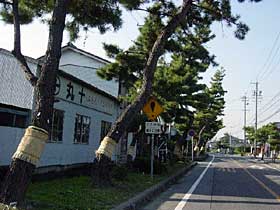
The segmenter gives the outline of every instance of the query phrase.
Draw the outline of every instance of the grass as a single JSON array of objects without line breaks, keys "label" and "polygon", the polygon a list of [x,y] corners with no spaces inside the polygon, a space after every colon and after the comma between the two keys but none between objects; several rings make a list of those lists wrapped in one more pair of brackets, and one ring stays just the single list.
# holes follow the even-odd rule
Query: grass
[{"label": "grass", "polygon": [[83,176],[79,177],[58,179],[56,180],[32,183],[28,190],[27,197],[28,202],[32,203],[33,209],[44,210],[106,210],[111,208],[140,192],[159,182],[182,167],[183,163],[179,163],[173,166],[166,175],[156,175],[152,181],[149,175],[132,172],[129,173],[127,179],[124,181],[113,180],[115,186],[107,188],[102,188],[92,187],[91,184],[90,177]]}]

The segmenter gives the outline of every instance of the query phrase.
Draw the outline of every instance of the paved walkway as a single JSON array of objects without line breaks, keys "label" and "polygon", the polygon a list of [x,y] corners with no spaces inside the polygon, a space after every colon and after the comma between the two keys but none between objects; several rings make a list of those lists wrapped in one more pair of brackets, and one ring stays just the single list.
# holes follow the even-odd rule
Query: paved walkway
[{"label": "paved walkway", "polygon": [[276,169],[280,170],[280,159],[276,159],[274,164],[274,161],[273,163],[271,158],[264,158],[264,160],[260,160],[262,159],[259,157],[255,158],[251,157],[253,158],[249,159],[250,162],[253,162],[259,164],[263,164],[268,167],[272,167]]}]

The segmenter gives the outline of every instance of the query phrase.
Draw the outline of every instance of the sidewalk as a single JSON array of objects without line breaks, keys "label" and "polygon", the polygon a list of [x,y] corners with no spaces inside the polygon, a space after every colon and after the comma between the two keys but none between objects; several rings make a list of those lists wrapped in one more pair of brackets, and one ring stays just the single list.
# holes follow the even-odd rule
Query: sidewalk
[{"label": "sidewalk", "polygon": [[276,163],[272,162],[272,159],[270,158],[264,158],[264,160],[260,160],[262,159],[259,157],[253,158],[255,157],[251,157],[249,160],[250,162],[259,163],[266,164],[270,166],[279,170],[280,170],[280,159],[276,159],[275,162]]},{"label": "sidewalk", "polygon": [[275,164],[274,162],[272,162],[271,158],[266,158],[268,159],[265,159],[264,163],[269,165],[270,166],[279,170],[280,170],[280,160],[278,159],[275,160]]}]

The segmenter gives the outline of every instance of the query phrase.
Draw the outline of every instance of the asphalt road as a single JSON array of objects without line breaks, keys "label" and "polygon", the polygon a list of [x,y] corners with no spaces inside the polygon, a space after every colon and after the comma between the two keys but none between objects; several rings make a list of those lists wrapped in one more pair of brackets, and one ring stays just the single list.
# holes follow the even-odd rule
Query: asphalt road
[{"label": "asphalt road", "polygon": [[201,162],[174,185],[164,192],[152,202],[146,206],[141,210],[228,210],[280,210],[280,170],[272,168],[268,165],[254,162],[248,158],[237,157],[233,156],[216,155],[210,158],[205,162]]}]

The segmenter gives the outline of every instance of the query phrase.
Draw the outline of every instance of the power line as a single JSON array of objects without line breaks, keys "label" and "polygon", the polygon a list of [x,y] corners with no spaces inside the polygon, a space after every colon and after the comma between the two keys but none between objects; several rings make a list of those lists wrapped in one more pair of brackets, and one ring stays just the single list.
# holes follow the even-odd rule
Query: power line
[{"label": "power line", "polygon": [[272,101],[280,96],[280,91],[276,93],[269,101],[269,102],[268,102],[259,109],[264,109],[267,105],[271,104],[271,102],[274,102]]},{"label": "power line", "polygon": [[280,90],[279,92],[275,94],[271,100],[263,106],[262,107],[260,110],[262,110],[260,116],[261,116],[266,112],[272,108],[276,107],[274,106],[277,105],[280,100]]},{"label": "power line", "polygon": [[280,102],[280,97],[278,100],[273,103],[263,111],[262,112],[260,115],[261,115],[276,105],[277,105],[278,102]]},{"label": "power line", "polygon": [[262,80],[266,75],[267,77],[267,71],[268,73],[274,60],[276,56],[277,55],[280,48],[280,44],[277,48],[277,49],[271,61],[268,65],[266,69],[261,76],[263,76],[258,80]]},{"label": "power line", "polygon": [[280,113],[280,109],[279,109],[276,111],[268,117],[264,119],[261,121],[259,122],[262,123],[263,123],[275,116],[276,114]]},{"label": "power line", "polygon": [[[260,76],[265,75],[265,74],[267,70],[265,70],[264,69],[267,65],[270,66],[271,62],[270,63],[272,55],[275,49],[278,44],[278,42],[280,38],[280,30],[277,35],[269,52],[268,56],[265,61],[261,68],[259,68],[259,70],[256,77],[257,82],[260,78]],[[253,81],[254,80],[251,80],[248,85],[248,86],[245,90],[245,95],[247,95],[250,85]],[[279,45],[276,50],[276,52],[275,52],[272,60],[274,60],[275,57],[278,51],[279,51],[280,45]],[[270,73],[272,73],[271,70]],[[263,69],[264,71],[263,73]],[[280,60],[279,61],[280,63]]]},{"label": "power line", "polygon": [[280,56],[278,60],[278,61],[274,67],[275,68],[273,68],[268,72],[266,76],[263,77],[262,81],[263,81],[269,78],[270,75],[276,70],[277,70],[278,65],[279,67],[280,61]]},{"label": "power line", "polygon": [[[274,42],[267,58],[263,65],[259,70],[257,74],[257,79],[258,81],[260,76],[265,74],[266,70],[263,73],[263,71],[267,65],[270,66],[271,62],[270,62],[272,54],[274,50],[277,45],[278,41],[280,37],[280,32],[279,32]],[[272,60],[274,59],[276,55],[279,50],[280,46],[278,46],[276,52],[273,57]]]}]

